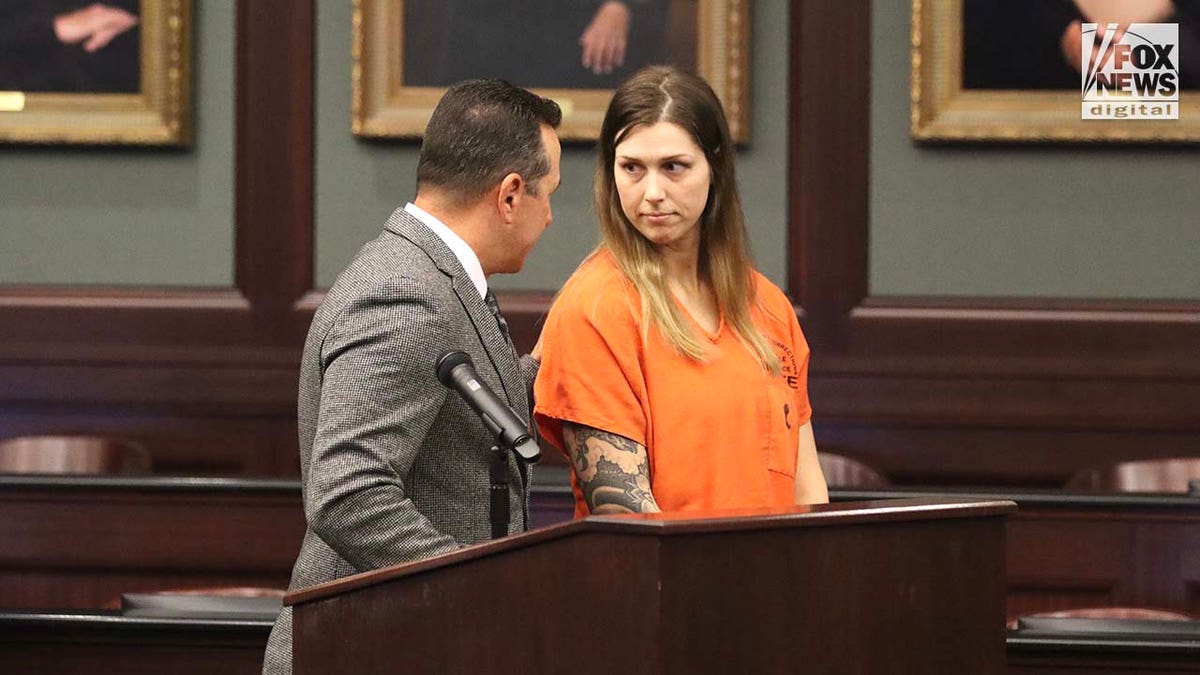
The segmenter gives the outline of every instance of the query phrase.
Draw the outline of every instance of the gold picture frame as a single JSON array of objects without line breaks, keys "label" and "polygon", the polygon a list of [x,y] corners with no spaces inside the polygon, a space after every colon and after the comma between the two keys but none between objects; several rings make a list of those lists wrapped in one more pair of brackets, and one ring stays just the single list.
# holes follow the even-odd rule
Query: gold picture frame
[{"label": "gold picture frame", "polygon": [[[964,59],[964,0],[912,0],[911,35],[911,136],[918,142],[1101,142],[1172,143],[1200,141],[1200,92],[1180,92],[1179,120],[1081,120],[1081,94],[1079,88],[1046,90],[1022,89],[965,89],[963,85]],[[996,29],[1020,33],[1020,28],[1007,24]]]},{"label": "gold picture frame", "polygon": [[191,0],[141,0],[139,7],[139,85],[137,93],[39,93],[15,91],[0,91],[0,143],[167,146],[185,146],[191,143]]},{"label": "gold picture frame", "polygon": [[[352,78],[351,129],[355,136],[366,138],[420,138],[433,108],[445,90],[443,86],[410,86],[405,84],[404,45],[405,0],[354,0],[352,24]],[[749,139],[748,68],[751,0],[660,0],[688,7],[694,12],[694,69],[709,82],[723,103],[735,141],[744,142]],[[595,140],[613,89],[530,86],[534,90],[559,102],[564,114],[559,136],[567,140]]]}]

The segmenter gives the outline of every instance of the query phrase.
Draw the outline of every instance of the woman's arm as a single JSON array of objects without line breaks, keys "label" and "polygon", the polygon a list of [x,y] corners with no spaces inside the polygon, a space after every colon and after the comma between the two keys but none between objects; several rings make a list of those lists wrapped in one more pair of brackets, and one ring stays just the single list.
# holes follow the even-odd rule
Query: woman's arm
[{"label": "woman's arm", "polygon": [[627,438],[588,426],[564,421],[562,425],[563,441],[590,513],[598,514],[660,512],[659,508],[651,492],[648,455],[645,447]]},{"label": "woman's arm", "polygon": [[818,460],[816,444],[810,420],[800,428],[794,489],[795,503],[800,504],[817,504],[828,503],[829,498],[827,485]]}]

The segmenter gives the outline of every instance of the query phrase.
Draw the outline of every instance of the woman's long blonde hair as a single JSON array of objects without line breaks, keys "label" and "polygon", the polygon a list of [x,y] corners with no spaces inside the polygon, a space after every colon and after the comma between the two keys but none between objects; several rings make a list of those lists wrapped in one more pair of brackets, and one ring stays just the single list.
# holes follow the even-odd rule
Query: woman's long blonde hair
[{"label": "woman's long blonde hair", "polygon": [[707,204],[701,216],[699,273],[713,288],[721,314],[740,341],[766,370],[777,375],[780,371],[780,361],[759,329],[754,325],[749,311],[757,300],[754,272],[735,175],[735,152],[722,106],[710,86],[702,79],[670,67],[656,66],[640,70],[616,90],[605,115],[598,142],[598,161],[593,203],[601,226],[601,249],[607,249],[641,296],[642,314],[681,355],[702,362],[710,356],[711,348],[702,342],[684,319],[667,286],[661,258],[652,244],[630,224],[621,207],[614,176],[615,149],[634,128],[662,122],[674,123],[687,131],[704,153],[712,174]]}]

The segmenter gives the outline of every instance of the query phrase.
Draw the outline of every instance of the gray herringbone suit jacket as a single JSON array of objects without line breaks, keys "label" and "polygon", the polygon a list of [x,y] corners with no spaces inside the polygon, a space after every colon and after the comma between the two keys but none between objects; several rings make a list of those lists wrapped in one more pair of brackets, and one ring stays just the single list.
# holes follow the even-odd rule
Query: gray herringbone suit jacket
[{"label": "gray herringbone suit jacket", "polygon": [[[460,396],[444,388],[435,377],[434,362],[445,350],[460,349],[472,357],[479,375],[524,421],[530,418],[529,390],[537,364],[527,357],[518,361],[508,346],[496,320],[451,250],[423,224],[401,209],[391,215],[379,237],[366,245],[338,278],[315,315],[306,342],[300,374],[298,414],[303,499],[308,525],[289,588],[303,588],[353,574],[435,555],[490,538],[488,455],[493,439]],[[291,610],[285,607],[270,635],[263,673],[291,673]],[[510,458],[510,529],[518,532],[526,525],[528,470]]]}]

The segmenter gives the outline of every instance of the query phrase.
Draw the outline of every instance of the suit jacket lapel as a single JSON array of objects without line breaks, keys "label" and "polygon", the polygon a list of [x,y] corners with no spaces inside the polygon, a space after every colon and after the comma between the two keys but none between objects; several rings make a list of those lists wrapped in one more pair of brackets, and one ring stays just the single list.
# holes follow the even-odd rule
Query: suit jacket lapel
[{"label": "suit jacket lapel", "polygon": [[526,389],[514,354],[500,328],[495,316],[480,296],[474,284],[464,272],[453,277],[452,281],[455,291],[475,326],[487,353],[496,371],[500,376],[503,393],[509,404],[523,420],[529,421],[528,404],[525,394]]},{"label": "suit jacket lapel", "polygon": [[499,375],[503,391],[495,393],[503,396],[522,420],[528,422],[530,418],[529,404],[526,393],[526,387],[514,354],[509,348],[496,320],[458,259],[442,240],[412,215],[400,208],[395,211],[385,224],[386,229],[411,241],[427,253],[440,270],[451,278],[453,287],[476,330],[495,370]]}]

